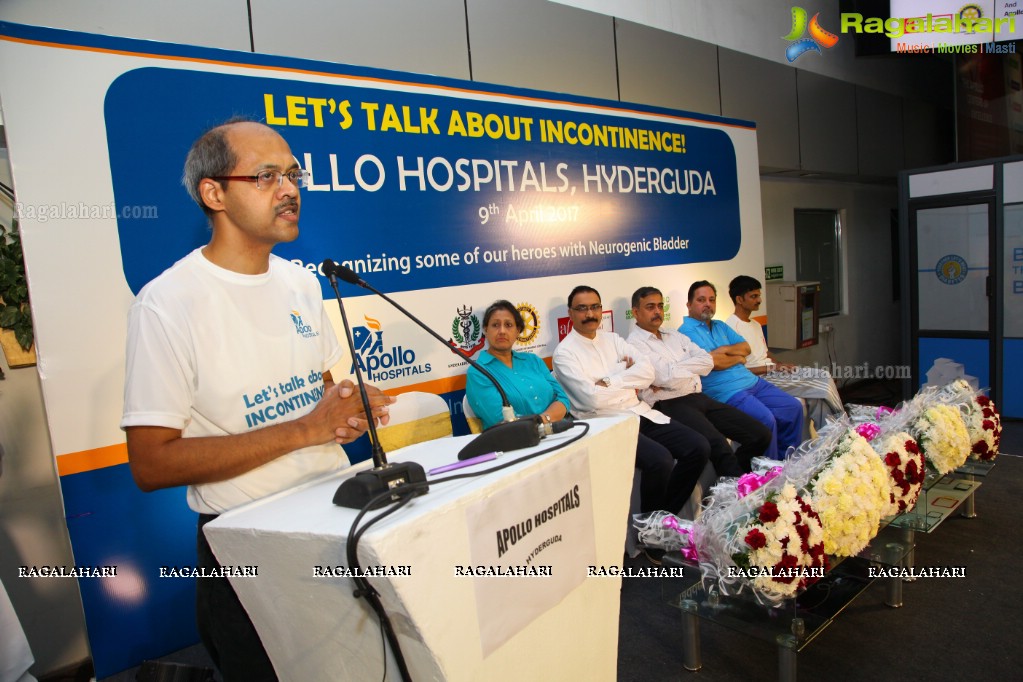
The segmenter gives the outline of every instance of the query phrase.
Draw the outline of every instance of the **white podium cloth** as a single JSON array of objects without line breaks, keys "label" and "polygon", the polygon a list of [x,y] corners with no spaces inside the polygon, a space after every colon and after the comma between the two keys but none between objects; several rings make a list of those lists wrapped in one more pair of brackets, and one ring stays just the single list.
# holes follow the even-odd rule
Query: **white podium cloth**
[{"label": "white podium cloth", "polygon": [[[430,491],[368,529],[359,542],[359,555],[362,566],[409,567],[411,575],[370,578],[390,617],[414,680],[615,679],[621,577],[585,577],[588,565],[608,567],[622,565],[626,515],[633,476],[638,420],[631,416],[588,420],[590,433],[562,449],[484,476],[432,485]],[[258,577],[232,577],[232,583],[253,621],[282,682],[382,679],[384,665],[381,626],[364,600],[354,600],[351,578],[313,576],[317,568],[345,565],[345,541],[358,511],[335,506],[330,502],[341,480],[371,465],[366,463],[223,514],[205,527],[213,551],[223,566],[257,566]],[[481,511],[524,520],[510,536],[525,533],[515,556],[535,555],[531,563],[539,566],[556,551],[579,551],[578,566],[558,565],[558,575],[581,578],[528,621],[517,625],[501,639],[486,638],[484,592],[507,589],[509,607],[521,607],[522,586],[542,592],[552,577],[456,577],[457,567],[475,566],[473,558],[495,543],[492,534],[478,535]],[[502,496],[527,494],[539,481],[582,472],[582,481],[537,516],[534,509],[495,509]],[[390,453],[389,462],[416,460],[427,470],[456,460],[456,454],[473,436],[434,440]],[[569,439],[579,428],[543,440],[537,448],[509,452],[496,461],[427,478],[431,481],[460,473],[482,471]],[[580,519],[584,509],[590,532],[550,533],[561,520]],[[387,679],[400,679],[394,659],[388,652]],[[487,565],[524,564],[509,553]],[[574,507],[572,490],[584,489]],[[525,532],[534,519],[543,527]],[[503,547],[499,530],[495,546]]]}]

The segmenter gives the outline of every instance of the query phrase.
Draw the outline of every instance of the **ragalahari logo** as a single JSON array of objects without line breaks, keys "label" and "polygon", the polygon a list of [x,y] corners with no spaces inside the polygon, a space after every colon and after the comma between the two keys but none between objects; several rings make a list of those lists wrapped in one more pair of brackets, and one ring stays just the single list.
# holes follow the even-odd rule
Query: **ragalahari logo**
[{"label": "ragalahari logo", "polygon": [[[822,54],[822,48],[832,48],[838,41],[838,36],[822,28],[819,23],[819,13],[815,14],[808,22],[806,11],[800,7],[791,7],[792,31],[782,39],[791,43],[787,48],[785,53],[788,61],[793,62],[799,57],[807,52],[812,51]],[[803,38],[808,31],[810,38]]]}]

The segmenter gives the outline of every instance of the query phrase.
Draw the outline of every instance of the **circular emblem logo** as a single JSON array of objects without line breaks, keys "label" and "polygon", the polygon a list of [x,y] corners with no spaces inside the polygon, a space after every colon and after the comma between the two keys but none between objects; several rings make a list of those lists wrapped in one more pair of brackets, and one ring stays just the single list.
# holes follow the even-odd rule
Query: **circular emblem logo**
[{"label": "circular emblem logo", "polygon": [[966,277],[968,270],[967,262],[961,257],[954,254],[950,254],[939,259],[936,265],[935,270],[937,277],[942,283],[950,285],[955,285],[963,281]]},{"label": "circular emblem logo", "polygon": [[517,338],[518,343],[525,344],[531,343],[537,337],[540,327],[540,320],[537,310],[531,305],[527,303],[520,303],[516,307],[521,316],[524,323],[524,327],[522,332]]}]

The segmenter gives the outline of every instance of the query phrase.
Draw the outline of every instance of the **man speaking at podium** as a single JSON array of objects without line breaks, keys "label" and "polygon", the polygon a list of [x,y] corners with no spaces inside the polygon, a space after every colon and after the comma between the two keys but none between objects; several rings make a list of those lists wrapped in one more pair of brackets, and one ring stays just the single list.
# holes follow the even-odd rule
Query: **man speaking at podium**
[{"label": "man speaking at podium", "polygon": [[[210,243],[191,252],[143,288],[129,311],[124,412],[121,425],[126,432],[130,468],[137,484],[144,492],[186,484],[188,505],[200,514],[197,542],[200,575],[218,574],[218,567],[201,527],[221,513],[349,464],[341,445],[357,439],[368,427],[364,410],[350,380],[334,385],[329,370],[343,355],[324,309],[320,286],[313,274],[271,253],[276,244],[297,239],[302,188],[307,178],[284,139],[267,125],[234,119],[203,134],[187,155],[182,183],[210,221]],[[197,622],[203,642],[226,681],[277,679],[254,628],[222,571],[219,577],[199,577],[197,584]],[[373,416],[386,423],[388,398],[374,388],[370,393]]]}]

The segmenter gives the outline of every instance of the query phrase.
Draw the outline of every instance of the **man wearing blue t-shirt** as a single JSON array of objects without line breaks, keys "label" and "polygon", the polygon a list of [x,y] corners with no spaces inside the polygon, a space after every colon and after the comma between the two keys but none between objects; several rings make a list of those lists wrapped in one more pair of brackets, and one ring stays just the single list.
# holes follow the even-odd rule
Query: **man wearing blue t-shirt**
[{"label": "man wearing blue t-shirt", "polygon": [[700,347],[709,352],[714,362],[714,369],[702,379],[703,392],[714,399],[736,407],[769,427],[773,433],[771,443],[764,455],[773,459],[781,459],[790,446],[799,446],[803,425],[802,405],[793,397],[755,375],[746,368],[745,361],[751,350],[745,339],[724,323],[713,319],[716,312],[716,288],[709,281],[696,281],[689,288],[687,306],[689,315],[678,329]]}]

